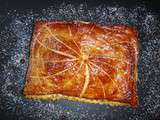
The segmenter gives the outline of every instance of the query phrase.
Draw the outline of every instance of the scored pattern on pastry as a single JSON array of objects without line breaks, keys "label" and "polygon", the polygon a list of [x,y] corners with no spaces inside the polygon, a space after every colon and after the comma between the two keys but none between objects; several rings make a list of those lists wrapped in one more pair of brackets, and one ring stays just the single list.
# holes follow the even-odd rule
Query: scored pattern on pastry
[{"label": "scored pattern on pastry", "polygon": [[94,24],[86,23],[69,23],[53,22],[53,24],[45,23],[34,36],[34,44],[31,52],[35,54],[31,54],[30,71],[28,72],[30,80],[27,81],[28,86],[34,83],[33,88],[31,87],[27,89],[27,84],[25,90],[27,94],[32,94],[32,89],[36,89],[41,90],[35,94],[59,94],[78,97],[82,98],[93,99],[104,99],[116,101],[121,102],[127,102],[131,104],[130,102],[134,93],[133,90],[135,78],[135,66],[133,66],[137,64],[137,48],[135,42],[137,40],[131,40],[132,37],[128,35],[126,28],[120,29],[122,28],[105,27],[101,27]]}]

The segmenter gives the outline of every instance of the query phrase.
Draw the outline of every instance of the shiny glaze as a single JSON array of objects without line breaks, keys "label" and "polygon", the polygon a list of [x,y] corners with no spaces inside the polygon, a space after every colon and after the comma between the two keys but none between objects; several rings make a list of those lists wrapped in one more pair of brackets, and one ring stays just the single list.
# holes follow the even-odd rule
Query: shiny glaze
[{"label": "shiny glaze", "polygon": [[27,95],[33,95],[56,94],[61,94],[69,96],[73,96],[90,99],[101,99],[122,102],[131,104],[132,106],[136,106],[138,104],[136,83],[137,77],[137,61],[138,55],[137,34],[136,30],[133,28],[121,25],[109,26],[100,26],[93,23],[75,22],[45,22],[37,21],[34,28],[33,39],[31,47],[30,63],[27,75],[27,80],[24,92]]}]

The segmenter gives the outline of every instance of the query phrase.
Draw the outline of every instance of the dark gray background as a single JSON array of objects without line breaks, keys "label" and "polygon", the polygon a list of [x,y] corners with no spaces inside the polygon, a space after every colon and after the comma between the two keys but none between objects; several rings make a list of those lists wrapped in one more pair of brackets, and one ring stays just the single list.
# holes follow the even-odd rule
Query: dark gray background
[{"label": "dark gray background", "polygon": [[[67,1],[58,0],[54,1],[53,0],[43,1],[22,1],[18,0],[14,1],[2,0],[0,2],[0,120],[7,120],[5,119],[14,120],[49,120],[53,119],[76,120],[78,119],[83,120],[104,120],[102,119],[111,120],[156,120],[160,119],[160,16],[159,3],[155,1],[143,1],[139,0],[133,1],[112,1],[102,0],[104,1],[96,0],[89,0],[81,1],[83,0]],[[141,43],[138,70],[139,75],[138,78],[138,92],[140,103],[139,107],[134,109],[127,107],[115,107],[107,105],[89,104],[69,101],[65,100],[55,101],[51,101],[31,100],[25,99],[22,93],[25,82],[25,77],[29,59],[29,50],[32,33],[33,20],[66,20],[68,21],[78,20],[95,22],[102,25],[113,24],[124,24],[137,27],[139,31],[140,45]]]}]

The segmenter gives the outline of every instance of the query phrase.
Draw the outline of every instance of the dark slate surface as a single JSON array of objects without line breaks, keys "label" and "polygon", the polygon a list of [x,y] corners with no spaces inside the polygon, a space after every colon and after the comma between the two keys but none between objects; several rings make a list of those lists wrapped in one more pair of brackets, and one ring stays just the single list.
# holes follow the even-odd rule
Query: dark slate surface
[{"label": "dark slate surface", "polygon": [[[160,119],[160,18],[159,20],[160,14],[155,10],[150,9],[142,3],[134,5],[130,4],[130,6],[117,4],[110,6],[106,3],[102,5],[100,2],[96,3],[86,2],[79,3],[67,2],[62,3],[58,2],[49,6],[30,8],[26,5],[22,11],[22,6],[16,7],[8,3],[2,1],[1,4],[4,8],[0,10],[0,80],[0,120],[37,120],[61,120],[59,119],[68,120],[101,120],[105,119],[110,120],[156,120]],[[25,99],[22,93],[25,82],[25,76],[29,59],[29,49],[31,40],[33,21],[36,20],[65,20],[69,21],[74,20],[78,20],[95,22],[102,25],[113,24],[125,24],[138,27],[141,47],[140,52],[140,56],[138,68],[138,92],[140,103],[139,107],[134,109],[127,107],[115,107],[107,105],[89,104],[69,101],[65,100],[55,101],[49,101],[31,100]]]}]

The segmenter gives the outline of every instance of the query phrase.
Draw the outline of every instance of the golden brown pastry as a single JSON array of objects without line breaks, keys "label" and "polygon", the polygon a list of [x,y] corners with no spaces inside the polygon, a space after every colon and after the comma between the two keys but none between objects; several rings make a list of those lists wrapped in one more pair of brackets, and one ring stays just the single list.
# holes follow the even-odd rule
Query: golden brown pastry
[{"label": "golden brown pastry", "polygon": [[65,99],[93,103],[116,105],[126,105],[134,107],[138,106],[137,85],[137,72],[138,50],[138,35],[136,29],[126,26],[122,25],[104,26],[97,25],[93,23],[83,22],[76,22],[78,21],[70,22],[57,21],[53,22],[37,21],[36,20],[34,28],[33,36],[30,49],[30,60],[26,78],[26,82],[24,90],[24,94],[27,98],[38,99],[50,99],[54,100],[59,99]]}]

